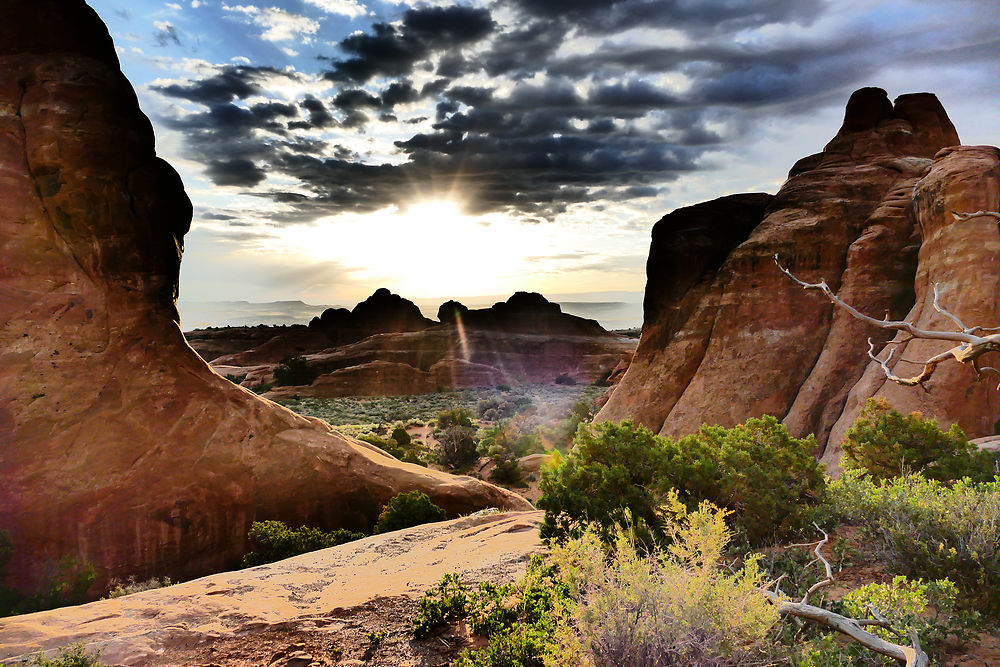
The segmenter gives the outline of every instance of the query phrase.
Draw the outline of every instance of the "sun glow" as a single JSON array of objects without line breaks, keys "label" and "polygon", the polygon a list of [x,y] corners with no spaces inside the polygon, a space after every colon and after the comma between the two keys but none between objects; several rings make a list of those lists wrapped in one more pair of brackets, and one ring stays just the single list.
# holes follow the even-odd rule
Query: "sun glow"
[{"label": "sun glow", "polygon": [[369,284],[374,282],[411,299],[450,296],[503,293],[527,270],[525,255],[545,242],[546,232],[533,225],[525,225],[505,216],[495,214],[477,217],[464,214],[458,202],[447,200],[423,200],[402,209],[391,207],[369,214],[346,214],[286,230],[280,237],[287,250],[318,260],[335,261],[353,269],[352,279]]}]

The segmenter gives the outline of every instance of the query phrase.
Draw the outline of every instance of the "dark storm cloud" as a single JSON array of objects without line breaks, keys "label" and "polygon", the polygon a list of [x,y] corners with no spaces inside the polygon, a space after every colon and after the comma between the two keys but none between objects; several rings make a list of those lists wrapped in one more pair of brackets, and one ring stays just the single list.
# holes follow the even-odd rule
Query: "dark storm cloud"
[{"label": "dark storm cloud", "polygon": [[463,6],[425,7],[410,9],[404,12],[401,24],[375,23],[370,32],[353,34],[339,43],[339,47],[351,57],[333,62],[333,68],[326,76],[332,80],[363,83],[376,76],[404,76],[412,72],[415,65],[437,51],[455,49],[481,40],[492,32],[495,25],[488,10]]},{"label": "dark storm cloud", "polygon": [[256,186],[266,178],[266,173],[251,161],[246,159],[236,159],[226,161],[218,160],[209,162],[206,166],[205,172],[216,185],[228,185],[248,187]]},{"label": "dark storm cloud", "polygon": [[723,30],[730,33],[741,29],[769,24],[793,21],[806,23],[816,18],[823,9],[823,0],[576,0],[570,3],[560,0],[515,0],[515,4],[527,15],[551,21],[555,20],[575,26],[578,30],[594,33],[610,33],[637,27],[655,25],[675,28],[698,34]]},{"label": "dark storm cloud", "polygon": [[[322,76],[334,86],[325,96],[247,106],[241,99],[266,94],[264,80],[273,75],[300,76],[262,68],[226,66],[200,81],[160,87],[162,93],[207,105],[209,110],[169,122],[187,134],[189,154],[206,164],[206,173],[218,184],[254,187],[269,173],[298,182],[286,191],[255,190],[251,193],[285,205],[275,222],[304,222],[345,211],[366,212],[418,198],[446,197],[460,191],[470,212],[508,211],[534,221],[550,219],[581,201],[596,209],[628,200],[660,196],[671,181],[706,166],[703,156],[752,135],[761,122],[779,123],[783,117],[807,114],[830,103],[842,104],[854,87],[888,62],[915,54],[940,54],[944,63],[984,57],[905,26],[883,30],[878,40],[863,22],[840,28],[840,33],[794,30],[787,39],[737,41],[735,32],[786,23],[810,24],[825,5],[819,0],[523,0],[512,0],[517,20],[501,27],[488,10],[462,6],[409,8],[395,23],[380,22],[339,42],[346,58],[334,59]],[[391,164],[369,164],[353,149],[316,140],[317,128],[360,133],[377,121],[373,134],[382,136],[396,123],[398,159]],[[663,46],[615,41],[620,30],[639,27],[679,30],[686,38]],[[422,114],[434,109],[433,123],[407,116],[405,105],[417,103]],[[986,45],[997,40],[985,29],[968,37]],[[576,52],[582,42],[599,44],[587,53]],[[430,82],[414,86],[417,75],[425,79],[436,63]],[[668,88],[662,81],[683,81],[683,86]],[[477,78],[455,81],[467,73]]]},{"label": "dark storm cloud", "polygon": [[245,99],[253,95],[259,94],[263,91],[262,80],[269,76],[282,76],[294,79],[294,75],[272,67],[258,67],[239,65],[228,65],[220,68],[216,74],[188,84],[172,84],[164,86],[150,86],[155,90],[169,96],[207,105],[225,103],[237,99]]}]

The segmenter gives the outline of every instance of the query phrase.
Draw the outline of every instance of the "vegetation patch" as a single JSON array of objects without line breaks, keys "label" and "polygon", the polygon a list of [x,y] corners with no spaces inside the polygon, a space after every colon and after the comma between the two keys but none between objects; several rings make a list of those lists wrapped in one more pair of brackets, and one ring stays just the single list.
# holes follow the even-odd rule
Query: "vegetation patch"
[{"label": "vegetation patch", "polygon": [[374,534],[389,532],[427,523],[442,521],[446,519],[446,514],[444,510],[432,502],[428,495],[419,491],[414,491],[396,494],[383,509],[373,530]]},{"label": "vegetation patch", "polygon": [[253,523],[248,535],[253,550],[244,556],[242,563],[244,568],[269,563],[363,538],[366,534],[340,529],[328,533],[312,527],[302,526],[296,529],[292,529],[281,521],[271,520]]},{"label": "vegetation patch", "polygon": [[543,494],[537,505],[546,511],[542,531],[543,537],[561,539],[578,534],[583,526],[592,521],[600,526],[606,541],[616,526],[630,521],[642,540],[664,541],[664,499],[673,489],[690,509],[705,499],[731,511],[733,524],[743,538],[754,544],[789,535],[804,527],[811,516],[810,508],[823,501],[826,485],[819,465],[813,456],[814,439],[793,439],[775,418],[767,416],[733,427],[703,426],[697,433],[677,440],[661,437],[629,421],[580,427],[574,447],[565,457],[555,457],[551,465],[543,470],[541,486]]},{"label": "vegetation patch", "polygon": [[884,480],[911,472],[917,472],[930,479],[941,481],[952,481],[966,477],[976,481],[991,481],[996,473],[996,459],[994,454],[980,450],[968,440],[956,423],[944,432],[934,419],[924,419],[919,412],[903,415],[890,407],[887,401],[879,398],[868,400],[858,418],[847,432],[843,443],[845,468],[858,470],[875,480]]}]

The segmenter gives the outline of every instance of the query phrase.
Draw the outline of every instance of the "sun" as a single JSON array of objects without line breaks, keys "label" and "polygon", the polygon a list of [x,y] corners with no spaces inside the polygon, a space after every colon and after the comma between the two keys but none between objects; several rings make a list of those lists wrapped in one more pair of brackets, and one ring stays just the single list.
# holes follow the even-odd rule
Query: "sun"
[{"label": "sun", "polygon": [[283,244],[292,252],[321,261],[333,261],[352,270],[352,280],[386,287],[408,298],[430,298],[504,293],[524,273],[523,256],[535,244],[526,235],[532,231],[511,219],[495,215],[477,216],[464,212],[462,202],[452,199],[423,199],[365,214],[344,214],[287,230],[282,237]]}]

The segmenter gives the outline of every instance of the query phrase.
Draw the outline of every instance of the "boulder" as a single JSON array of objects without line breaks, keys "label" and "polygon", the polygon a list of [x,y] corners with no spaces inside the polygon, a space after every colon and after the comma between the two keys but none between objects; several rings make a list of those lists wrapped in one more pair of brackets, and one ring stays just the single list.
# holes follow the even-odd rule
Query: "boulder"
[{"label": "boulder", "polygon": [[423,490],[452,516],[491,506],[527,508],[522,498],[483,482],[399,462],[375,448],[333,432],[324,422],[299,416],[221,378],[187,345],[178,326],[175,302],[183,241],[192,208],[177,174],[155,154],[152,129],[118,63],[111,38],[96,13],[81,0],[7,0],[0,35],[0,264],[0,527],[9,532],[14,545],[8,583],[30,592],[55,562],[67,555],[96,566],[102,584],[109,578],[168,576],[179,581],[227,568],[246,550],[246,534],[252,520],[274,519],[326,528],[368,528],[387,499],[401,491]]}]

